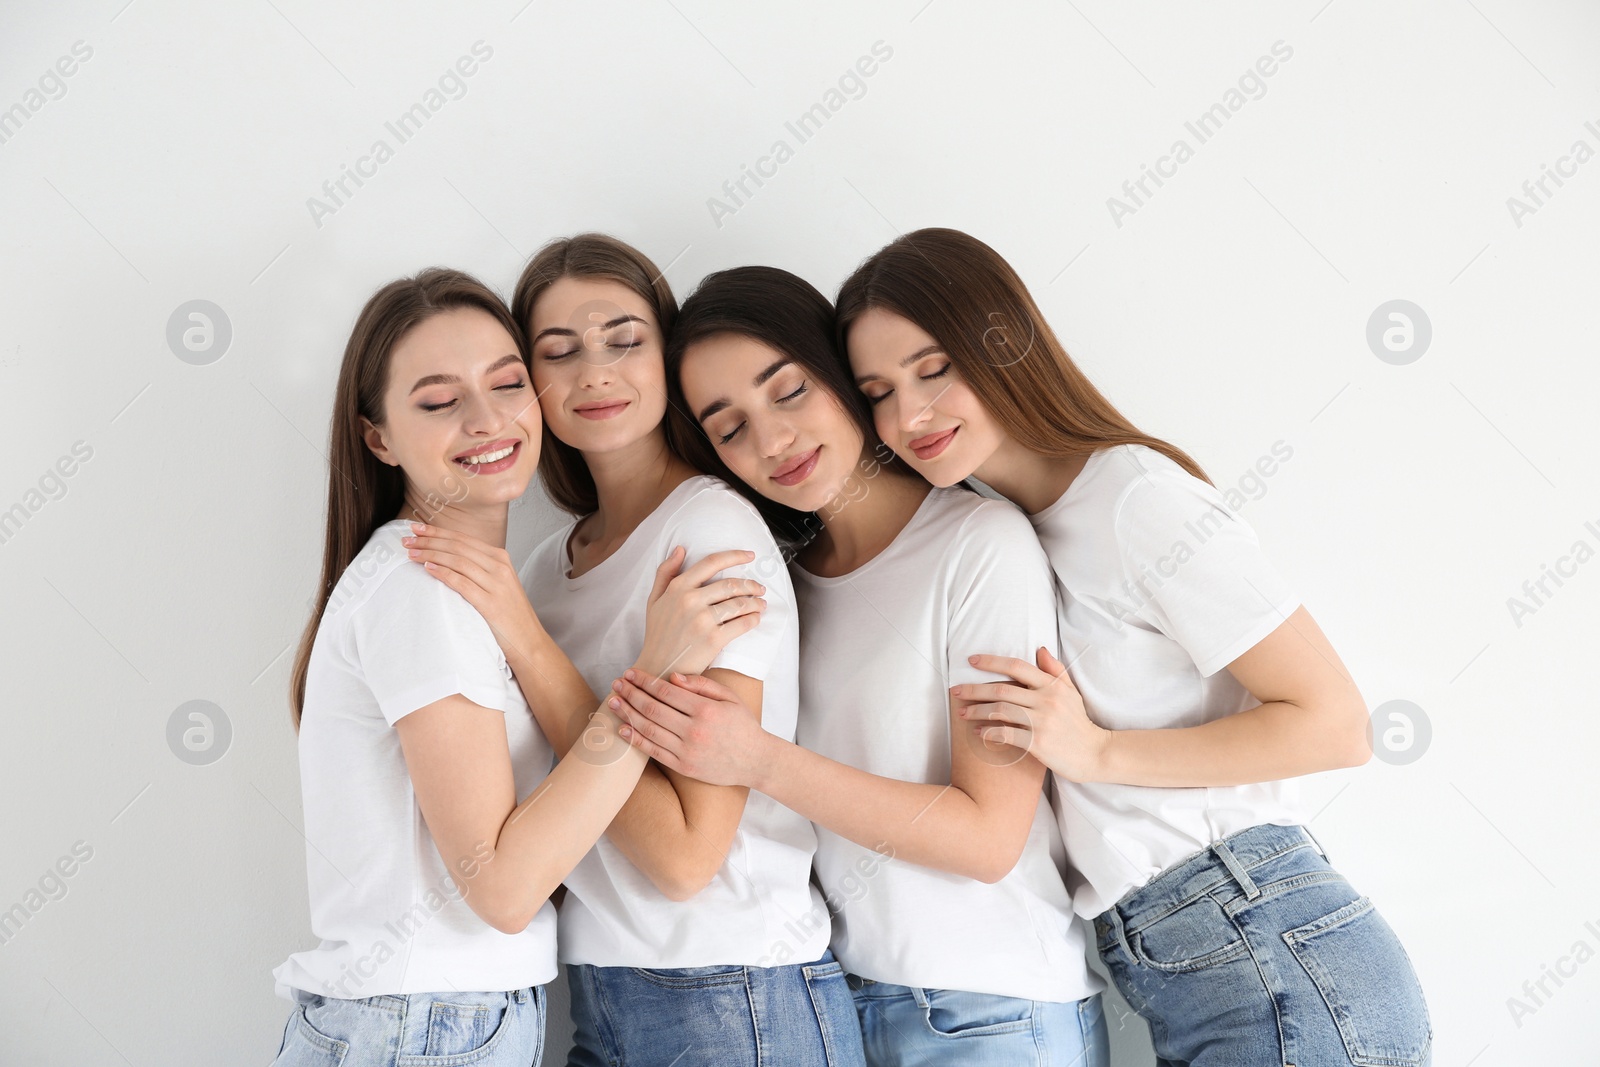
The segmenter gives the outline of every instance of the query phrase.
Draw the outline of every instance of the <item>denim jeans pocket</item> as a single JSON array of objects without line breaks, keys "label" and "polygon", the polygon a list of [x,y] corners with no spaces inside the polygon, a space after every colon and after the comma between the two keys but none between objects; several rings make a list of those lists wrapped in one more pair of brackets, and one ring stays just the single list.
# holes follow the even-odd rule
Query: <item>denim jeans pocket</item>
[{"label": "denim jeans pocket", "polygon": [[1244,955],[1249,949],[1232,920],[1210,896],[1202,895],[1184,904],[1172,912],[1129,933],[1129,944],[1136,963],[1167,974],[1188,973],[1231,961]]},{"label": "denim jeans pocket", "polygon": [[308,1017],[308,1010],[327,1002],[320,1000],[308,1005],[301,1005],[294,1010],[290,1027],[279,1057],[274,1060],[273,1067],[340,1067],[349,1051],[349,1042],[331,1036],[318,1029]]},{"label": "denim jeans pocket", "polygon": [[633,975],[661,988],[676,989],[708,988],[729,985],[743,985],[746,981],[746,970],[743,966],[731,968],[725,965],[663,969],[633,968],[628,969]]},{"label": "denim jeans pocket", "polygon": [[420,1055],[398,1055],[395,1067],[451,1067],[482,1062],[494,1056],[505,1035],[515,1024],[514,1002],[509,994],[473,992],[412,996],[413,1008],[420,1009],[426,1004],[428,1021],[425,1051]]},{"label": "denim jeans pocket", "polygon": [[1367,898],[1361,896],[1330,914],[1284,933],[1282,938],[1308,974],[1330,1010],[1351,1062],[1362,1067],[1417,1067],[1427,1061],[1431,1043],[1431,1026],[1423,993],[1411,963],[1397,936]]},{"label": "denim jeans pocket", "polygon": [[1035,1002],[1027,999],[957,990],[925,988],[922,992],[923,1010],[930,1030],[940,1037],[957,1039],[986,1037],[1029,1031],[1035,1026]]}]

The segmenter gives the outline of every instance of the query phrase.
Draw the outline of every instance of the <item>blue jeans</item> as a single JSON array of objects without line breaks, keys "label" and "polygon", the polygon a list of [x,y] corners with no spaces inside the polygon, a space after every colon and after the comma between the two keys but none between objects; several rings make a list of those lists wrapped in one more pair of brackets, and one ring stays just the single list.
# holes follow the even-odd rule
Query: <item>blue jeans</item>
[{"label": "blue jeans", "polygon": [[542,1057],[545,1031],[546,996],[543,986],[499,992],[434,992],[341,999],[306,993],[288,1020],[274,1067],[538,1067]]},{"label": "blue jeans", "polygon": [[722,966],[658,969],[570,965],[568,970],[575,1035],[568,1067],[864,1067],[861,1036],[841,967],[829,951],[813,963],[774,967]]},{"label": "blue jeans", "polygon": [[1114,981],[1132,1008],[1148,1021],[1158,1062],[1165,1067],[1256,1067],[1356,1065],[1360,1067],[1424,1067],[1431,1062],[1431,1026],[1421,986],[1399,939],[1367,898],[1359,895],[1330,865],[1308,830],[1297,826],[1259,825],[1231,835],[1160,873],[1152,882],[1131,892],[1094,920],[1098,949]]},{"label": "blue jeans", "polygon": [[870,1067],[944,1067],[1109,1067],[1109,1039],[1099,993],[1073,1002],[1046,1002],[991,994],[898,985],[848,975]]}]

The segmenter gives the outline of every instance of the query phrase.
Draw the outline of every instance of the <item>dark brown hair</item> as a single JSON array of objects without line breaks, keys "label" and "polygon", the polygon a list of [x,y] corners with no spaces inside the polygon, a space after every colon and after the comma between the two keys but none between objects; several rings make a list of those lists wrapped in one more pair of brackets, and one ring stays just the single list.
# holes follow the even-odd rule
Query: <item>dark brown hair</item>
[{"label": "dark brown hair", "polygon": [[842,286],[837,299],[837,338],[843,350],[852,324],[869,308],[882,308],[906,318],[935,339],[997,423],[1016,442],[1044,456],[1067,459],[1119,444],[1141,444],[1165,455],[1195,477],[1210,482],[1200,465],[1183,451],[1136,428],[1082,373],[1051,329],[1019,276],[997,252],[976,238],[949,228],[924,228],[903,235],[864,261]]},{"label": "dark brown hair", "polygon": [[328,451],[329,470],[327,516],[321,577],[314,609],[304,629],[291,676],[290,693],[292,720],[298,731],[304,703],[308,665],[315,638],[337,581],[379,527],[400,516],[406,487],[404,471],[379,460],[364,441],[360,419],[364,416],[375,425],[384,425],[383,395],[388,384],[391,355],[403,337],[417,325],[444,311],[462,308],[479,309],[494,318],[514,339],[526,367],[529,358],[523,333],[499,295],[475,278],[458,270],[434,267],[384,285],[371,296],[359,314],[346,346],[335,392]]},{"label": "dark brown hair", "polygon": [[[629,288],[649,305],[664,343],[677,313],[677,302],[662,274],[645,254],[616,238],[600,233],[584,233],[550,241],[536,252],[525,267],[515,287],[511,313],[532,337],[532,312],[539,297],[554,283],[569,276],[615,281]],[[578,516],[590,515],[599,505],[594,479],[580,451],[556,438],[545,419],[538,472],[548,495],[561,509]]]},{"label": "dark brown hair", "polygon": [[747,337],[785,355],[801,367],[814,384],[833,396],[857,427],[867,448],[874,450],[879,464],[909,475],[909,469],[878,439],[868,401],[854,385],[847,360],[835,341],[833,307],[824,295],[803,278],[782,269],[765,266],[743,266],[709,274],[685,301],[665,352],[669,402],[667,414],[668,440],[676,453],[701,471],[722,478],[744,495],[763,515],[779,543],[790,549],[810,541],[821,528],[815,513],[802,512],[769,499],[743,481],[727,467],[689,407],[681,386],[681,368],[688,349],[696,342],[724,332]]}]

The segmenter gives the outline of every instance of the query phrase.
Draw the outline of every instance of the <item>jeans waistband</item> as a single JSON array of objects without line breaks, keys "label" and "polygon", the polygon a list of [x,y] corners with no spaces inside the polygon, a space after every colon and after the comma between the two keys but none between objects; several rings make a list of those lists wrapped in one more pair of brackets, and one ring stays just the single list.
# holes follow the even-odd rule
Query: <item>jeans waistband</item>
[{"label": "jeans waistband", "polygon": [[1136,929],[1150,923],[1200,895],[1230,881],[1252,899],[1261,892],[1248,873],[1265,862],[1298,849],[1311,848],[1325,857],[1326,853],[1306,827],[1263,824],[1231,834],[1164,870],[1152,882],[1133,890],[1095,919],[1096,934],[1102,945],[1120,940],[1124,929]]}]

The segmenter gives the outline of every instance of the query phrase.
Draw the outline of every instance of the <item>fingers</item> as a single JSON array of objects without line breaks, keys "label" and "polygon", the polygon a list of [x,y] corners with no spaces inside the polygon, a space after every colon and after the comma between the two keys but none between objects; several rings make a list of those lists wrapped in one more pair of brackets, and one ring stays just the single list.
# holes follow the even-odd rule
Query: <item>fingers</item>
[{"label": "fingers", "polygon": [[1024,729],[1030,729],[1031,718],[1024,709],[1008,702],[975,704],[961,709],[959,713],[965,719],[1018,727]]},{"label": "fingers", "polygon": [[1053,677],[1057,677],[1067,672],[1067,667],[1045,646],[1040,646],[1036,657],[1039,668],[1047,674]]},{"label": "fingers", "polygon": [[609,701],[623,700],[637,712],[665,729],[680,735],[688,723],[688,718],[699,698],[663,680],[641,676],[641,672],[631,671],[638,680],[637,684],[624,676],[613,681],[613,694]]},{"label": "fingers", "polygon": [[[982,701],[1004,701],[1026,706],[1031,705],[1034,700],[1035,689],[1002,682],[990,682],[986,683],[965,683],[950,687],[950,692],[953,697],[965,701],[977,702]],[[1049,684],[1050,679],[1046,677],[1045,685]]]},{"label": "fingers", "polygon": [[685,553],[683,546],[675,546],[664,561],[658,566],[649,600],[652,602],[661,596],[672,579],[677,576]]},{"label": "fingers", "polygon": [[754,614],[757,623],[768,605],[764,598],[757,596],[741,596],[713,605],[714,616],[719,623],[725,624],[739,617]]},{"label": "fingers", "polygon": [[1008,746],[1027,752],[1031,735],[1012,726],[986,726],[979,724],[975,729],[984,743],[989,746]]},{"label": "fingers", "polygon": [[740,578],[725,578],[709,582],[704,587],[707,603],[715,605],[739,598],[761,597],[766,591],[766,587],[761,583],[752,579]]},{"label": "fingers", "polygon": [[1039,668],[1033,663],[1017,658],[983,654],[969,656],[969,663],[981,670],[1007,675],[1022,684],[1034,688],[1042,688],[1050,683],[1052,676]]},{"label": "fingers", "polygon": [[725,550],[709,554],[691,566],[684,569],[681,576],[684,581],[695,586],[702,586],[721,570],[749,563],[755,559],[755,553],[748,550]]},{"label": "fingers", "polygon": [[739,696],[730,689],[713,679],[700,675],[682,675],[674,671],[670,677],[672,682],[682,689],[709,699],[726,702],[739,702]]},{"label": "fingers", "polygon": [[675,753],[669,751],[643,734],[642,730],[626,720],[619,728],[619,736],[628,743],[669,769],[682,772],[682,768]]},{"label": "fingers", "polygon": [[472,559],[487,569],[504,567],[513,571],[507,551],[464,532],[449,530],[418,522],[412,522],[412,535],[402,539],[408,548],[439,549],[454,552]]}]

